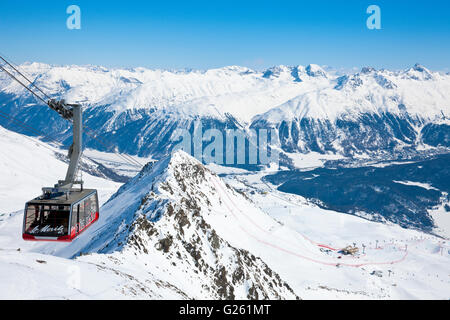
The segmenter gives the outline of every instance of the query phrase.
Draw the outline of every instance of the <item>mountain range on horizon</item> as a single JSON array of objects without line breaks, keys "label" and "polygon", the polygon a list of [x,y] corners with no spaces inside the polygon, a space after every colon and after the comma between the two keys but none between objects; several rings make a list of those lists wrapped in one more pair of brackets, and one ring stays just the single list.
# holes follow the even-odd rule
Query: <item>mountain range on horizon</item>
[{"label": "mountain range on horizon", "polygon": [[[85,124],[91,128],[95,128],[96,136],[115,145],[118,151],[136,155],[160,158],[170,152],[174,144],[171,138],[176,129],[194,130],[195,121],[201,121],[204,129],[238,129],[248,135],[251,129],[274,129],[281,144],[283,164],[288,167],[295,167],[296,155],[312,152],[355,158],[408,158],[428,151],[442,153],[450,148],[450,74],[431,71],[419,64],[405,70],[395,71],[365,67],[355,74],[338,75],[313,64],[306,66],[277,66],[261,72],[237,66],[206,70],[175,71],[153,70],[143,68],[117,69],[89,66],[54,66],[38,63],[28,63],[20,66],[20,70],[50,97],[84,104]],[[71,138],[70,126],[56,114],[49,114],[46,106],[38,102],[23,88],[5,75],[0,74],[0,102],[3,112],[43,132],[67,145]],[[112,151],[91,137],[85,135],[85,146],[104,151]],[[1,118],[0,124],[9,129],[27,134],[31,132],[15,126],[13,121]]]}]

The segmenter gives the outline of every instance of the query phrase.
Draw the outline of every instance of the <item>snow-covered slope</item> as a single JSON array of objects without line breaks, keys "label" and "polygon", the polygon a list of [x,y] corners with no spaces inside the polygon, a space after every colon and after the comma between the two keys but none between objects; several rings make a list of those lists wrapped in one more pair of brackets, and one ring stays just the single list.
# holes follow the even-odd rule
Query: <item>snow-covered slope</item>
[{"label": "snow-covered slope", "polygon": [[[100,220],[72,244],[31,244],[10,240],[14,230],[20,228],[19,216],[4,217],[0,224],[0,247],[8,250],[0,250],[0,269],[9,270],[18,266],[34,270],[37,276],[28,278],[37,283],[29,296],[44,297],[44,291],[36,289],[51,269],[58,275],[52,283],[56,297],[71,297],[72,291],[68,291],[66,270],[70,265],[81,268],[80,278],[81,288],[74,297],[84,297],[89,294],[96,297],[147,298],[175,297],[200,299],[207,298],[348,298],[378,299],[383,298],[448,298],[448,243],[439,238],[393,225],[377,223],[311,206],[301,197],[284,194],[261,182],[264,173],[253,174],[239,171],[236,177],[230,175],[225,182],[195,159],[180,151],[144,168],[141,173],[124,185],[101,209]],[[360,251],[352,257],[338,251],[349,245],[356,245]],[[3,286],[11,286],[20,279],[13,277],[2,282]],[[24,280],[19,290],[26,290],[27,286]],[[42,261],[47,261],[50,269],[45,269]],[[94,273],[102,273],[98,279],[92,278]],[[100,290],[94,290],[97,280]],[[216,166],[211,166],[215,170],[224,170]]]},{"label": "snow-covered slope", "polygon": [[[176,128],[193,129],[193,120],[201,120],[205,128],[276,128],[284,151],[288,153],[308,152],[337,153],[346,155],[365,154],[384,156],[396,156],[432,147],[448,148],[450,144],[449,106],[450,94],[450,75],[431,71],[420,65],[402,71],[377,70],[365,67],[358,73],[341,76],[315,65],[289,67],[279,66],[260,72],[237,66],[201,71],[168,71],[139,68],[123,70],[89,66],[53,66],[31,62],[20,67],[37,85],[46,91],[73,102],[86,103],[85,119],[88,126],[95,129],[103,140],[109,141],[121,151],[160,158],[168,154],[173,144],[169,139]],[[64,141],[68,141],[70,134],[69,126],[55,114],[50,114],[46,107],[38,106],[29,93],[0,73],[0,103],[3,111]],[[105,147],[85,136],[88,146],[105,151]],[[0,123],[16,131],[12,123],[1,118]]]},{"label": "snow-covered slope", "polygon": [[[147,281],[140,282],[127,272],[109,268],[94,262],[84,262],[62,258],[40,253],[41,243],[22,241],[22,230],[23,210],[25,202],[39,195],[43,186],[51,186],[65,175],[68,165],[60,160],[61,150],[38,140],[12,132],[0,127],[0,190],[0,299],[105,299],[150,298],[181,299],[186,297],[179,290],[163,282],[148,275]],[[87,186],[98,189],[100,203],[102,204],[119,188],[121,184],[84,173],[83,178]],[[54,243],[54,248],[62,245]]]},{"label": "snow-covered slope", "polygon": [[[376,223],[352,216],[318,208],[302,197],[277,191],[275,186],[265,183],[261,179],[266,173],[238,173],[226,176],[225,181],[241,193],[247,195],[251,202],[278,222],[278,226],[265,227],[258,219],[253,221],[260,229],[255,234],[263,244],[261,256],[295,289],[299,290],[301,297],[307,299],[316,298],[411,299],[449,298],[448,263],[450,257],[448,237],[444,239],[419,232],[401,228],[388,222]],[[349,245],[359,247],[359,253],[354,256],[342,255],[335,249],[345,247]],[[239,203],[230,203],[231,209],[242,216],[242,225],[248,220],[245,216],[247,209]],[[320,254],[314,251],[319,248]],[[309,248],[306,244],[314,245]]]},{"label": "snow-covered slope", "polygon": [[[9,131],[0,126],[0,174],[0,213],[7,213],[23,209],[26,201],[30,200],[41,194],[41,187],[51,187],[59,181],[64,178],[67,170],[67,163],[58,159],[64,155],[60,149],[44,143],[37,139],[29,137]],[[121,184],[84,173],[83,178],[87,187],[99,189],[99,199],[100,203],[104,203],[118,188]]]},{"label": "snow-covered slope", "polygon": [[95,262],[85,262],[77,260],[71,260],[43,254],[28,252],[21,252],[14,249],[2,249],[0,251],[0,299],[77,300],[108,299],[186,299],[185,295],[173,286],[147,274],[145,280],[141,281],[135,278],[132,272],[123,271],[105,266],[101,261]]},{"label": "snow-covered slope", "polygon": [[[87,254],[76,260],[93,261],[107,257],[114,257],[118,264],[134,269],[137,275],[147,272],[158,275],[164,281],[173,284],[189,297],[194,298],[245,299],[292,299],[297,297],[293,290],[262,260],[250,252],[241,248],[241,238],[231,237],[230,231],[235,221],[219,221],[225,218],[219,212],[224,209],[217,197],[211,179],[217,179],[197,161],[182,151],[162,160],[155,165],[147,165],[140,174],[123,186],[101,209],[101,216],[99,222],[88,230],[85,235],[70,245],[58,249],[51,245],[39,247],[39,252],[46,252],[69,258],[78,256],[80,252]],[[228,224],[227,232],[222,231],[221,224]]]},{"label": "snow-covered slope", "polygon": [[[187,156],[176,155],[160,162],[153,169],[151,161],[139,175],[123,187],[101,210],[100,220],[71,244],[30,242],[25,242],[21,239],[22,211],[9,214],[0,214],[0,269],[3,275],[0,287],[2,298],[62,299],[111,298],[150,298],[154,299],[195,298],[275,298],[297,298],[292,289],[267,267],[263,261],[246,250],[235,248],[222,238],[205,222],[197,208],[178,206],[177,199],[182,205],[197,190],[188,190],[180,200],[175,196],[171,199],[149,199],[150,181],[154,179],[176,188],[176,183],[189,183],[189,179],[173,181],[185,169],[184,174],[199,163]],[[42,183],[64,171],[66,165],[55,158],[56,149],[37,140],[1,129],[1,146],[9,153],[1,159],[6,179],[7,167],[19,186],[8,188],[7,180],[2,179],[4,212],[20,209],[27,199],[27,192],[35,186],[37,193]],[[98,188],[101,204],[110,196],[113,186],[116,190],[119,184],[88,176],[86,183]],[[164,219],[157,224],[155,229],[148,229],[156,219],[147,207],[148,215],[132,211],[145,204],[162,214],[167,210]],[[20,183],[29,180],[29,185],[23,190],[18,190]],[[155,207],[158,201],[164,201],[167,206]],[[78,257],[82,254],[89,254],[74,260],[66,258]],[[198,179],[195,171],[190,178],[194,180]],[[7,198],[15,194],[18,200]],[[26,157],[25,149],[33,157]]]}]

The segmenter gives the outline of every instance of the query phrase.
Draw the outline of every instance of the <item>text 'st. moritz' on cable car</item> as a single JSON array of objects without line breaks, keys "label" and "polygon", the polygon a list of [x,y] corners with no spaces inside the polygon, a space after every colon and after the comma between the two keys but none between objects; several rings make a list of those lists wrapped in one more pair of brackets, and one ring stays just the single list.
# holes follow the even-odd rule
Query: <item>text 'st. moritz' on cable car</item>
[{"label": "text 'st. moritz' on cable car", "polygon": [[23,240],[43,240],[66,241],[71,241],[98,219],[99,215],[97,192],[91,189],[85,189],[78,191],[71,191],[66,198],[66,194],[54,195],[48,199],[42,196],[30,201],[26,205],[25,210],[23,236]]}]

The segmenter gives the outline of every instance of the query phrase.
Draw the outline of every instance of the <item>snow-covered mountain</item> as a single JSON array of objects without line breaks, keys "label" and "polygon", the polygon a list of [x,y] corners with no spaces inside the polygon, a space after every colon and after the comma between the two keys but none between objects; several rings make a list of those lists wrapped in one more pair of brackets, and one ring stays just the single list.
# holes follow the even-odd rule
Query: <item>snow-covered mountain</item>
[{"label": "snow-covered mountain", "polygon": [[[118,191],[102,208],[102,217],[98,224],[87,231],[87,235],[55,254],[67,257],[76,257],[81,253],[113,254],[118,263],[157,273],[167,270],[165,274],[159,276],[165,281],[174,285],[189,297],[196,298],[235,299],[295,299],[297,296],[287,283],[260,258],[240,246],[242,239],[230,237],[229,228],[233,222],[222,213],[225,209],[217,195],[218,191],[210,180],[214,180],[223,188],[229,188],[195,159],[181,151],[160,161],[156,165],[149,164],[134,178],[122,187]],[[226,223],[230,225],[220,226]]]},{"label": "snow-covered mountain", "polygon": [[408,150],[416,150],[424,145],[449,147],[450,140],[449,131],[449,98],[450,90],[448,77],[439,73],[433,73],[422,66],[416,65],[412,68],[399,72],[369,68],[363,68],[361,72],[336,78],[327,87],[307,92],[290,99],[281,105],[253,118],[253,127],[264,127],[272,124],[277,128],[284,150],[292,152],[298,151],[302,152],[311,151],[339,153],[349,155],[361,153],[377,154],[402,152]]},{"label": "snow-covered mountain", "polygon": [[[340,75],[323,69],[316,65],[290,67],[279,66],[260,72],[237,66],[201,71],[170,71],[139,68],[123,70],[89,66],[53,66],[36,63],[20,65],[21,70],[33,80],[35,84],[47,92],[69,101],[86,103],[85,124],[96,131],[103,141],[108,141],[123,152],[160,158],[168,154],[173,146],[170,138],[176,128],[193,129],[195,119],[202,121],[204,129],[215,128],[222,130],[233,127],[247,132],[251,128],[275,128],[288,159],[294,153],[314,152],[339,154],[347,156],[364,155],[387,157],[403,156],[432,148],[439,148],[445,152],[450,146],[450,75],[433,72],[418,64],[408,69],[399,71],[377,70],[366,67],[356,74]],[[46,107],[38,105],[29,93],[4,75],[0,73],[0,103],[2,111],[67,143],[70,135],[69,126],[55,114],[50,113]],[[109,149],[86,135],[87,146],[104,151]],[[0,124],[25,133],[23,129],[15,127],[11,121],[0,118]]]},{"label": "snow-covered mountain", "polygon": [[[69,245],[25,243],[8,238],[19,238],[20,229],[10,230],[22,216],[14,213],[5,223],[0,220],[0,228],[4,238],[0,240],[0,269],[7,270],[10,263],[37,271],[33,283],[47,279],[50,270],[58,274],[51,283],[54,296],[76,296],[81,299],[95,288],[90,283],[76,292],[65,283],[67,276],[58,267],[78,270],[82,275],[83,283],[101,269],[101,275],[97,281],[100,289],[109,279],[114,287],[120,288],[109,293],[111,297],[183,298],[248,299],[294,299],[299,298],[284,280],[260,258],[237,245],[241,239],[231,238],[229,232],[216,231],[217,225],[224,216],[212,210],[223,210],[223,206],[215,206],[221,200],[213,196],[217,192],[209,180],[214,179],[223,188],[229,188],[200,163],[182,151],[162,160],[155,165],[149,163],[140,174],[126,184],[102,207],[100,220],[89,229],[78,239]],[[40,295],[46,290],[35,288],[27,296]],[[5,280],[1,287],[9,284],[20,281],[15,277]],[[10,248],[15,245],[22,246],[23,252]],[[117,285],[120,280],[125,276],[125,284]],[[75,260],[63,260],[79,257]],[[223,238],[224,233],[229,240]]]},{"label": "snow-covered mountain", "polygon": [[[430,71],[419,65],[400,71],[378,70],[366,68],[355,74],[339,75],[315,65],[290,67],[279,66],[260,72],[240,67],[231,67],[202,71],[168,71],[139,68],[125,70],[88,66],[55,66],[33,63],[19,66],[38,86],[55,97],[85,104],[84,122],[107,146],[85,135],[86,147],[83,167],[86,186],[98,188],[102,207],[99,221],[71,244],[22,242],[22,204],[40,192],[41,187],[53,184],[65,174],[65,154],[56,146],[0,128],[0,174],[0,298],[161,298],[204,299],[389,298],[449,298],[448,263],[449,210],[446,156],[425,162],[406,161],[402,168],[374,169],[385,165],[376,159],[407,157],[423,152],[448,153],[450,146],[450,75]],[[264,179],[274,168],[254,171],[203,164],[184,152],[170,153],[174,143],[169,140],[176,128],[192,130],[196,121],[201,121],[203,128],[236,129],[249,133],[250,129],[274,128],[281,141],[283,164],[298,167],[317,166],[323,160],[347,157],[370,158],[374,163],[359,170],[323,168],[308,172],[277,172],[282,176],[292,174],[287,180]],[[45,106],[39,104],[23,89],[0,72],[0,125],[30,135],[39,129],[42,140],[56,139],[67,146],[71,139],[71,126]],[[137,168],[119,162],[111,152],[116,150],[147,157],[134,159],[139,162],[153,160],[124,185],[106,180],[133,176]],[[341,248],[356,246],[359,251],[354,255],[344,254]],[[347,174],[361,170],[366,180]],[[366,206],[355,206],[354,194]],[[404,229],[392,222],[408,227],[412,224],[416,230]],[[339,213],[331,210],[347,212],[357,216]],[[340,178],[343,171],[347,181]]]},{"label": "snow-covered mountain", "polygon": [[[3,275],[0,284],[0,296],[11,298],[124,298],[183,299],[226,298],[257,299],[268,298],[282,299],[311,298],[361,298],[365,299],[396,298],[448,298],[448,255],[442,251],[448,247],[442,239],[418,232],[321,209],[306,203],[303,198],[268,189],[260,179],[261,173],[240,173],[238,178],[229,175],[225,182],[210,169],[221,171],[226,168],[213,167],[209,169],[187,154],[180,151],[144,168],[141,173],[120,188],[101,209],[100,220],[71,244],[39,243],[26,243],[20,240],[21,213],[0,216],[0,269]],[[338,250],[352,244],[364,251],[352,256],[345,255]]]}]

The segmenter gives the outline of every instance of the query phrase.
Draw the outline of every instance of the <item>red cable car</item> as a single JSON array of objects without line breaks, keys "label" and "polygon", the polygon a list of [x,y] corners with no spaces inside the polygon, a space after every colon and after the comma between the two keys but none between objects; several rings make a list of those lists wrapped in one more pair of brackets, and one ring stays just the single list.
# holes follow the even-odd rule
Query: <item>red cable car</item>
[{"label": "red cable car", "polygon": [[97,191],[92,189],[78,190],[71,190],[68,194],[54,195],[46,200],[46,196],[41,196],[27,203],[25,209],[23,231],[23,239],[29,241],[53,241],[70,242],[95,222],[99,217],[99,211]]}]

